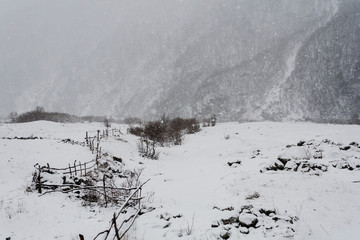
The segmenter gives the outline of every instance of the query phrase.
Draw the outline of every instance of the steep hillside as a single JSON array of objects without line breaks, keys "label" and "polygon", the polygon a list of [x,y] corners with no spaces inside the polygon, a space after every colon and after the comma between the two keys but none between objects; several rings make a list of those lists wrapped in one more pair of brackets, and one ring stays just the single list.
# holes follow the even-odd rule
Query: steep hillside
[{"label": "steep hillside", "polygon": [[117,1],[112,0],[105,3],[82,1],[74,2],[69,0],[50,3],[40,0],[35,0],[31,3],[18,0],[13,7],[0,13],[3,38],[0,38],[1,65],[0,116],[14,110],[22,112],[40,105],[51,111],[64,111],[80,115],[110,115],[118,117],[133,116],[150,119],[156,118],[162,114],[202,117],[215,113],[222,120],[280,120],[289,119],[327,121],[352,119],[359,111],[359,81],[358,45],[359,27],[358,2],[354,0],[303,0],[299,1],[279,0],[233,0],[224,2],[219,0],[178,0],[170,2],[166,0]]},{"label": "steep hillside", "polygon": [[268,111],[283,117],[288,116],[295,113],[299,117],[321,122],[355,120],[360,112],[360,16],[360,2],[350,2],[343,5],[336,16],[325,26],[313,33],[309,39],[305,41],[298,54],[294,71],[289,79],[283,86],[281,99]]}]

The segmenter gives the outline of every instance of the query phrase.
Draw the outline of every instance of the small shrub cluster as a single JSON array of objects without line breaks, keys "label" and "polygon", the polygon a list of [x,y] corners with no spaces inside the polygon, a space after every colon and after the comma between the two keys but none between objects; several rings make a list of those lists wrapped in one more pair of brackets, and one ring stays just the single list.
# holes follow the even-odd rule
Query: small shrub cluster
[{"label": "small shrub cluster", "polygon": [[143,128],[138,126],[133,126],[128,129],[128,133],[129,133],[136,136],[141,136],[143,133]]},{"label": "small shrub cluster", "polygon": [[156,153],[155,146],[158,145],[162,146],[169,145],[182,145],[183,134],[192,134],[200,131],[200,126],[195,118],[187,119],[179,118],[169,119],[163,117],[162,120],[157,121],[149,122],[142,126],[133,126],[129,128],[129,133],[141,137],[139,145],[139,151],[142,156],[148,157],[152,159],[158,159],[158,154]]},{"label": "small shrub cluster", "polygon": [[170,120],[162,121],[164,120],[149,122],[142,126],[134,126],[129,128],[129,133],[137,136],[141,136],[143,138],[151,141],[162,146],[168,143],[168,144],[181,145],[182,141],[183,134],[193,134],[200,131],[200,126],[195,118],[188,119],[178,118],[180,117]]}]

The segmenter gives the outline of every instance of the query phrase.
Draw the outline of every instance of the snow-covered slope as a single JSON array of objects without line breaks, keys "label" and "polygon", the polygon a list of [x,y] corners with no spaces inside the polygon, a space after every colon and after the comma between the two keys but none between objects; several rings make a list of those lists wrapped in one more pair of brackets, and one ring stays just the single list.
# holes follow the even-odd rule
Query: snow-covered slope
[{"label": "snow-covered slope", "polygon": [[[185,136],[184,145],[158,148],[161,157],[157,161],[141,158],[137,151],[137,137],[125,134],[121,136],[122,141],[110,137],[102,142],[102,149],[111,155],[121,157],[127,169],[143,168],[142,180],[151,179],[144,190],[146,213],[140,216],[130,234],[128,239],[180,239],[219,239],[227,234],[232,239],[280,239],[290,237],[294,239],[357,239],[360,227],[360,209],[358,204],[360,155],[360,127],[355,125],[327,125],[308,123],[263,123],[223,123],[211,128],[204,128],[198,134]],[[60,140],[69,138],[78,141],[83,141],[86,131],[95,132],[103,126],[99,124],[62,124],[46,122],[0,125],[0,238],[25,239],[78,239],[78,234],[83,233],[86,239],[92,239],[99,232],[106,228],[116,207],[83,207],[80,200],[60,193],[49,194],[39,197],[38,193],[25,191],[31,184],[34,163],[61,167],[76,160],[85,161],[92,157],[88,149],[81,146],[64,143]],[[37,136],[42,139],[27,140],[11,139],[15,137]],[[297,170],[290,169],[299,160],[302,167]],[[244,226],[253,222],[256,217],[256,228]],[[287,161],[284,169],[279,161]],[[274,164],[280,167],[274,172]],[[125,126],[116,126],[125,131]]]},{"label": "snow-covered slope", "polygon": [[84,1],[55,1],[51,3],[39,0],[32,3],[18,4],[0,13],[3,36],[0,40],[1,63],[0,115],[4,116],[11,111],[22,111],[34,109],[36,105],[43,105],[45,109],[80,114],[110,115],[119,117],[134,116],[151,119],[163,114],[201,117],[216,113],[221,120],[310,119],[321,121],[339,120],[345,122],[359,113],[358,62],[358,40],[359,2],[355,0],[301,0],[297,1],[279,0],[233,0],[224,2],[220,0],[157,0],[92,2]]}]

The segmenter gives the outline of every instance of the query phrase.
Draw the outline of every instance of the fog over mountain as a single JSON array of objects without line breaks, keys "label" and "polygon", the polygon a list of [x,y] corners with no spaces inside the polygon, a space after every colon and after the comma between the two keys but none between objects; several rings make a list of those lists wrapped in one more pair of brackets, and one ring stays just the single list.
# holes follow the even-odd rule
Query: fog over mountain
[{"label": "fog over mountain", "polygon": [[22,112],[33,109],[39,105],[50,111],[63,111],[81,115],[110,115],[116,117],[135,116],[148,119],[156,118],[165,113],[172,116],[199,117],[215,114],[222,120],[308,120],[320,121],[348,120],[357,116],[360,111],[360,1],[356,0],[164,0],[109,0],[105,1],[87,0],[1,0],[0,5],[0,115],[5,116],[12,111]]}]

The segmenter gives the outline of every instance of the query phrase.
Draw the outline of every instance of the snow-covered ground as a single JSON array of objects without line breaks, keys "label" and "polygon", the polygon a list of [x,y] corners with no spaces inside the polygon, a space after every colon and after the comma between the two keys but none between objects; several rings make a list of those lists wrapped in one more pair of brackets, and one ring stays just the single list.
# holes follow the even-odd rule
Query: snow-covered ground
[{"label": "snow-covered ground", "polygon": [[[265,239],[358,239],[360,232],[360,176],[359,172],[360,148],[355,144],[360,142],[360,126],[332,125],[305,123],[265,123],[225,123],[209,128],[204,128],[197,134],[185,136],[184,145],[159,148],[160,160],[151,160],[140,157],[137,151],[137,137],[125,134],[121,136],[121,141],[111,137],[100,142],[102,149],[111,155],[122,158],[126,169],[143,169],[142,180],[151,179],[144,187],[144,206],[147,212],[139,217],[128,239],[223,239]],[[9,237],[13,239],[78,239],[78,233],[84,234],[86,240],[94,238],[97,233],[106,229],[116,207],[83,207],[81,201],[61,193],[48,194],[39,197],[37,192],[25,191],[31,184],[35,163],[59,167],[66,166],[75,160],[86,162],[94,157],[88,148],[61,142],[62,138],[83,141],[87,130],[95,133],[97,129],[103,129],[102,124],[63,124],[40,121],[26,124],[4,124],[0,126],[0,240]],[[16,137],[41,137],[42,139],[27,140],[9,139]],[[127,126],[117,126],[125,133]],[[271,170],[273,166],[278,166],[277,171]],[[278,156],[284,163],[279,162]]]}]

